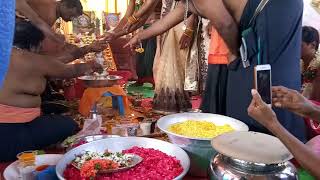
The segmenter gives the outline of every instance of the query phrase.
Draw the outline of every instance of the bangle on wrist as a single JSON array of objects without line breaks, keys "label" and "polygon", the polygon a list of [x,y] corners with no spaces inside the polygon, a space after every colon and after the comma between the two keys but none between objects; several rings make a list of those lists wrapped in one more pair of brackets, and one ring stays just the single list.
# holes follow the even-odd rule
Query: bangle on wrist
[{"label": "bangle on wrist", "polygon": [[184,33],[183,34],[191,38],[193,36],[193,32],[188,31],[184,31]]},{"label": "bangle on wrist", "polygon": [[194,31],[192,29],[188,28],[186,28],[185,32],[184,30],[184,35],[189,36],[187,37],[192,38],[193,34]]},{"label": "bangle on wrist", "polygon": [[128,22],[131,24],[135,24],[138,20],[138,18],[137,18],[133,15],[128,18]]},{"label": "bangle on wrist", "polygon": [[192,35],[187,34],[189,33],[184,32],[183,34],[188,37],[191,38],[192,38]]}]

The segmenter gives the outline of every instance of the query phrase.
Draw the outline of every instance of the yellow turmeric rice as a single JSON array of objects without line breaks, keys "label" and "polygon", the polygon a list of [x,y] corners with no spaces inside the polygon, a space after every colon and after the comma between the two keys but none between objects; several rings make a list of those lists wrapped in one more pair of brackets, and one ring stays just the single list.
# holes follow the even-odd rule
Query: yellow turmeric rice
[{"label": "yellow turmeric rice", "polygon": [[188,120],[187,121],[176,123],[169,126],[168,130],[176,134],[177,134],[193,138],[212,138],[224,133],[229,132],[234,130],[231,126],[227,124],[220,126],[218,126],[211,122],[206,121]]}]

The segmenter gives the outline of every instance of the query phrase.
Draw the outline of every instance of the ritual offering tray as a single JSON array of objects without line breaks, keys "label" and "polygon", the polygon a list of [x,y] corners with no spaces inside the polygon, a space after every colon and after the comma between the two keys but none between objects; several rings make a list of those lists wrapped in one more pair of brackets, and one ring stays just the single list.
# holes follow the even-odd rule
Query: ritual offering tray
[{"label": "ritual offering tray", "polygon": [[78,79],[83,81],[85,86],[88,87],[109,87],[117,84],[118,80],[121,80],[122,78],[121,76],[111,75],[102,76],[98,75],[86,75],[88,76],[83,76],[78,78]]},{"label": "ritual offering tray", "polygon": [[249,129],[247,125],[235,119],[221,115],[201,113],[181,113],[179,114],[175,114],[162,117],[158,120],[157,125],[159,129],[167,134],[169,138],[170,142],[176,144],[187,152],[191,160],[190,174],[194,176],[206,177],[208,173],[208,168],[210,163],[211,157],[217,153],[212,147],[210,141],[215,137],[228,132],[235,131],[248,131]]},{"label": "ritual offering tray", "polygon": [[[135,137],[119,137],[117,138],[112,138],[104,139],[88,143],[75,148],[65,154],[56,167],[56,171],[58,178],[62,180],[94,178],[99,179],[137,179],[144,180],[152,178],[153,179],[182,179],[189,170],[190,162],[188,155],[180,148],[173,144],[159,140],[147,138]],[[126,168],[118,171],[119,167]],[[102,172],[106,170],[109,172]]]}]

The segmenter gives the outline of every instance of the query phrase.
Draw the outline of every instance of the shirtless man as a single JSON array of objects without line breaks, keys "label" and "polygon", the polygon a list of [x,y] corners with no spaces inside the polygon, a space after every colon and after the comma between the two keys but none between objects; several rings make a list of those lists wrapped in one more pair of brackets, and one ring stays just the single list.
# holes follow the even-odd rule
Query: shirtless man
[{"label": "shirtless man", "polygon": [[[54,32],[51,28],[53,26],[57,19],[61,17],[63,20],[67,22],[83,14],[83,8],[81,4],[80,0],[63,0],[59,1],[53,0],[17,0],[17,21],[27,18],[36,26],[40,29],[47,35],[42,47],[43,47],[42,53],[49,54],[55,54],[59,53],[62,54],[66,51],[71,51],[77,48],[72,45],[64,43],[64,37],[60,35],[54,34],[55,37],[59,37],[61,42],[52,41],[53,37],[50,34]],[[50,32],[44,30],[48,25],[50,28]]]},{"label": "shirtless man", "polygon": [[[297,90],[301,88],[300,69],[301,30],[303,7],[303,2],[300,0],[283,0],[279,1],[273,0],[267,1],[263,0],[182,0],[178,7],[162,19],[153,24],[151,27],[137,34],[127,45],[133,46],[140,41],[163,33],[183,20],[187,2],[189,6],[189,10],[194,13],[208,18],[226,43],[230,51],[228,83],[227,88],[227,115],[245,122],[250,128],[250,130],[259,132],[270,133],[267,129],[262,126],[247,115],[246,108],[250,103],[251,91],[253,84],[253,70],[255,65],[259,64],[270,64],[272,68],[272,80],[273,85],[282,85]],[[294,127],[305,127],[304,123],[296,115],[276,108],[277,115],[281,121],[282,125],[286,128],[300,140],[305,142],[305,135],[304,128],[298,129]],[[249,66],[244,68],[241,58],[237,58],[239,55],[240,41],[242,33],[244,35],[243,39],[246,41]],[[259,14],[254,15],[260,3],[266,3],[267,3]]]},{"label": "shirtless man", "polygon": [[53,40],[57,42],[64,42],[64,38],[55,34],[51,28],[60,16],[64,21],[71,21],[72,19],[82,15],[82,6],[80,0],[64,0],[60,1],[52,0],[16,0],[16,9],[18,13],[24,16],[29,19],[32,23],[45,33],[46,36]]},{"label": "shirtless man", "polygon": [[[45,89],[46,85],[46,78],[50,77],[57,78],[72,78],[96,71],[101,72],[103,67],[95,62],[82,64],[67,65],[61,61],[67,61],[68,57],[63,57],[59,60],[49,56],[45,56],[36,54],[39,50],[44,37],[43,33],[29,22],[25,22],[21,21],[16,23],[14,40],[10,64],[2,89],[0,91],[0,136],[1,140],[0,159],[1,162],[14,160],[17,153],[23,151],[40,149],[63,140],[67,137],[76,133],[77,125],[71,118],[65,116],[55,115],[40,115],[40,108],[41,100],[40,96]],[[71,54],[68,59],[75,59]]]}]

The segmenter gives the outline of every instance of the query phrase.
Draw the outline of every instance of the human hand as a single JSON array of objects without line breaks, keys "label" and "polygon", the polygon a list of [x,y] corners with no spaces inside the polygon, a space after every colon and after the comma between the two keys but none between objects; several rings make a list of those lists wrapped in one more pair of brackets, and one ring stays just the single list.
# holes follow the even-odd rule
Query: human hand
[{"label": "human hand", "polygon": [[89,63],[93,72],[96,72],[100,74],[104,71],[103,66],[95,61],[93,61],[89,62]]},{"label": "human hand", "polygon": [[257,121],[265,127],[269,129],[270,128],[275,124],[278,122],[275,112],[264,102],[263,101],[261,97],[257,91],[253,89],[251,92],[252,96],[253,97],[249,107],[248,106],[247,112],[248,110],[248,115]]},{"label": "human hand", "polygon": [[134,49],[135,49],[137,45],[137,44],[141,43],[141,41],[139,35],[140,34],[136,34],[128,43],[123,46],[123,48],[131,47],[129,48]]},{"label": "human hand", "polygon": [[279,108],[283,108],[296,114],[303,117],[308,117],[312,114],[313,106],[312,102],[305,98],[303,95],[296,91],[285,87],[279,86],[275,86],[277,87],[272,87],[273,101],[274,106]]},{"label": "human hand", "polygon": [[100,35],[99,40],[104,40],[108,42],[110,42],[114,40],[115,38],[116,40],[116,36],[115,33],[111,32],[105,32],[101,37]]},{"label": "human hand", "polygon": [[231,51],[228,55],[228,60],[229,64],[236,60],[238,56],[234,54],[231,53]]},{"label": "human hand", "polygon": [[192,39],[193,38],[188,35],[184,33],[183,34],[180,39],[179,43],[180,45],[180,49],[185,49],[191,46]]},{"label": "human hand", "polygon": [[98,41],[94,41],[92,44],[88,45],[88,48],[90,52],[100,52],[104,50],[108,47],[108,43],[104,40],[100,40]]},{"label": "human hand", "polygon": [[127,22],[123,28],[127,34],[128,32],[129,34],[130,30],[134,24],[129,22]]},{"label": "human hand", "polygon": [[80,48],[79,47],[73,44],[67,43],[66,42],[63,46],[63,50],[71,52],[76,50]]}]

